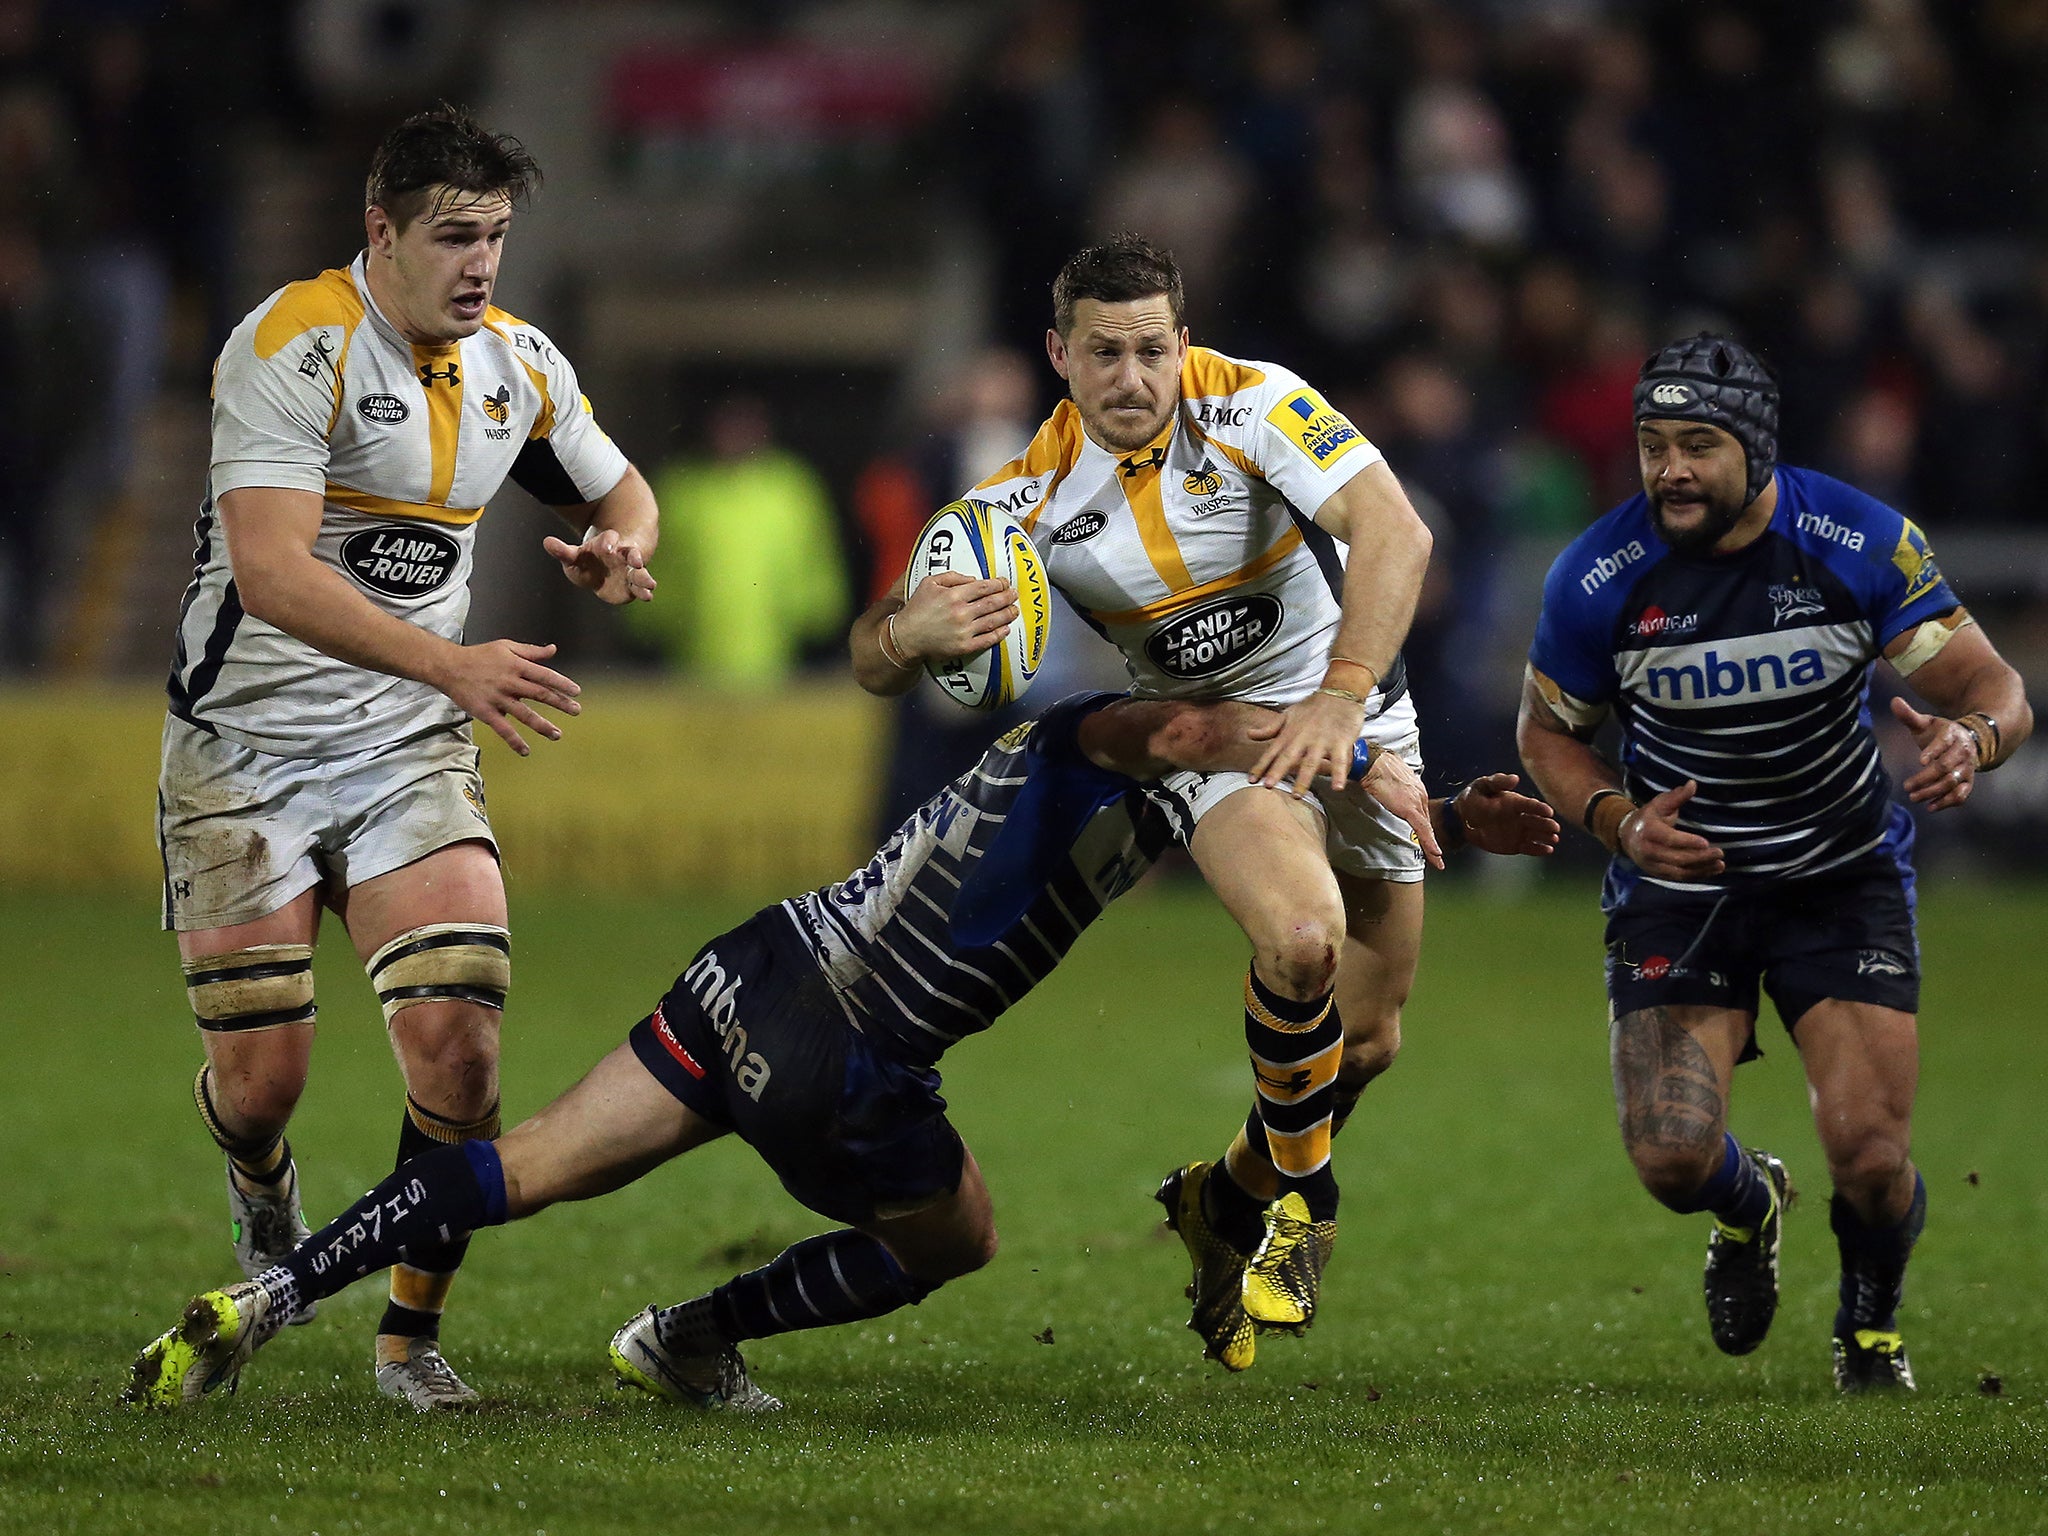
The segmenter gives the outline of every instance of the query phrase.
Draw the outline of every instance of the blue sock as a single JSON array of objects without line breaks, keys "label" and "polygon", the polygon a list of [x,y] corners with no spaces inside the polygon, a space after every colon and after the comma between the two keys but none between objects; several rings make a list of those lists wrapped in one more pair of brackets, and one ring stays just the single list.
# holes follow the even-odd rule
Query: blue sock
[{"label": "blue sock", "polygon": [[1770,1212],[1772,1193],[1768,1181],[1731,1133],[1724,1132],[1724,1155],[1720,1165],[1687,1203],[1665,1202],[1682,1214],[1706,1210],[1728,1227],[1755,1230]]},{"label": "blue sock", "polygon": [[1906,1215],[1897,1224],[1881,1227],[1866,1226],[1853,1207],[1839,1192],[1831,1199],[1830,1224],[1837,1239],[1842,1269],[1834,1334],[1847,1339],[1857,1330],[1893,1331],[1902,1297],[1905,1272],[1910,1254],[1924,1227],[1927,1201],[1924,1179],[1916,1172],[1914,1193]]},{"label": "blue sock", "polygon": [[938,1287],[907,1274],[878,1240],[853,1230],[841,1230],[798,1242],[761,1268],[734,1278],[711,1293],[712,1314],[722,1334],[733,1342],[878,1317],[920,1301]]},{"label": "blue sock", "polygon": [[474,1140],[425,1152],[404,1165],[258,1279],[280,1304],[288,1303],[294,1312],[305,1303],[335,1294],[361,1277],[396,1264],[411,1247],[446,1243],[452,1235],[506,1222],[504,1173],[493,1142]]},{"label": "blue sock", "polygon": [[1724,1156],[1722,1166],[1701,1190],[1701,1204],[1727,1226],[1755,1230],[1771,1212],[1772,1192],[1768,1179],[1743,1150],[1732,1134],[1724,1132]]}]

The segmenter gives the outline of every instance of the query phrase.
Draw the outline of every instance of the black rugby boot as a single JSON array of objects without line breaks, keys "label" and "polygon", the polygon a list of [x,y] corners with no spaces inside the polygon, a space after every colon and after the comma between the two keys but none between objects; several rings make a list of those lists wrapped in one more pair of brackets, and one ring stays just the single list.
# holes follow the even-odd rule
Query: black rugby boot
[{"label": "black rugby boot", "polygon": [[1716,1218],[1709,1244],[1704,1274],[1704,1292],[1711,1334],[1715,1345],[1730,1356],[1751,1353],[1764,1339],[1774,1318],[1779,1298],[1778,1274],[1783,1212],[1795,1195],[1783,1162],[1757,1148],[1744,1151],[1771,1188],[1770,1210],[1754,1230],[1729,1227]]}]

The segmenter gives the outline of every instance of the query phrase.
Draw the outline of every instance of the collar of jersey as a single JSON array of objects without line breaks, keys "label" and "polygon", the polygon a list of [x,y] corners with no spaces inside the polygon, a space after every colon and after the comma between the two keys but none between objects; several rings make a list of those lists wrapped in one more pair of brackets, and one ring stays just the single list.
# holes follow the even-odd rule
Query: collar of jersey
[{"label": "collar of jersey", "polygon": [[[367,280],[367,250],[361,251],[350,267],[350,275],[362,300],[371,323],[381,336],[397,346],[409,351],[413,346],[396,326],[383,313],[376,303]],[[430,348],[437,351],[441,348]]]},{"label": "collar of jersey", "polygon": [[[1164,450],[1169,447],[1178,423],[1179,411],[1177,407],[1170,415],[1159,433],[1151,440],[1135,449],[1119,452],[1103,448],[1101,444],[1093,444],[1111,457],[1119,470],[1128,461],[1146,456],[1155,449]],[[1162,470],[1166,461],[1162,458],[1158,466],[1147,466]]]}]

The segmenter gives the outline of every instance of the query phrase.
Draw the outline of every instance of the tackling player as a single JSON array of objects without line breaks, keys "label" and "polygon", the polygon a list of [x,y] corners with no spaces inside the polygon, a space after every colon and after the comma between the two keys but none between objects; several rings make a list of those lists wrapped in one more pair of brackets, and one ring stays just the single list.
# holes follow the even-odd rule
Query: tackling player
[{"label": "tackling player", "polygon": [[[193,1087],[200,1119],[225,1154],[236,1258],[247,1275],[267,1270],[305,1235],[296,1167],[284,1131],[305,1084],[316,1018],[311,957],[323,905],[340,917],[377,991],[406,1087],[396,1158],[498,1132],[498,1027],[510,973],[506,902],[468,721],[481,720],[523,756],[522,727],[559,739],[535,703],[577,714],[577,685],[547,665],[555,648],[506,640],[462,643],[476,521],[508,476],[561,512],[580,536],[543,541],[571,581],[613,604],[651,596],[657,508],[643,479],[595,423],[569,363],[541,331],[490,305],[506,230],[539,173],[522,147],[447,106],[400,123],[377,149],[366,188],[366,248],[351,266],[279,289],[234,330],[215,367],[211,475],[197,530],[196,572],[181,609],[162,750],[158,830],[165,868],[164,924],[174,929],[207,1060]],[[374,1349],[378,1388],[421,1409],[458,1406],[475,1398],[438,1352],[438,1321],[467,1237],[454,1230],[398,1267]]]},{"label": "tackling player", "polygon": [[[1551,567],[1529,665],[1517,736],[1537,785],[1614,853],[1604,892],[1613,1074],[1622,1137],[1643,1186],[1672,1210],[1713,1214],[1704,1287],[1713,1341],[1731,1355],[1755,1349],[1775,1316],[1786,1168],[1774,1155],[1742,1146],[1726,1128],[1733,1067],[1754,1055],[1760,991],[1768,993],[1800,1054],[1833,1188],[1830,1216],[1841,1259],[1840,1303],[1833,1325],[1834,1380],[1843,1391],[1914,1386],[1897,1318],[1907,1260],[1925,1221],[1926,1187],[1910,1158],[1910,1118],[1917,1080],[1918,957],[1910,812],[1891,800],[1866,704],[1872,664],[1880,657],[1940,714],[1892,703],[1921,750],[1905,788],[1912,802],[1937,813],[1966,803],[1977,775],[2003,763],[2032,730],[2023,685],[1944,581],[1922,531],[1896,511],[1829,477],[1776,463],[1778,388],[1766,369],[1739,343],[1707,334],[1668,345],[1645,362],[1633,398],[1644,492],[1597,521]],[[1622,725],[1618,772],[1589,743],[1611,710]]]},{"label": "tackling player", "polygon": [[[866,866],[839,884],[774,905],[703,947],[649,1016],[579,1084],[496,1143],[476,1139],[418,1157],[255,1280],[203,1295],[137,1359],[129,1400],[173,1408],[232,1380],[292,1312],[455,1232],[529,1216],[558,1201],[601,1195],[728,1131],[748,1141],[801,1203],[845,1226],[792,1246],[767,1265],[675,1307],[647,1309],[614,1336],[610,1358],[618,1381],[682,1403],[757,1411],[781,1406],[749,1381],[737,1345],[752,1338],[881,1316],[988,1262],[997,1246],[989,1197],[977,1165],[946,1117],[936,1062],[951,1044],[990,1025],[1052,970],[1109,901],[1128,890],[1172,834],[1166,817],[1124,773],[1153,776],[1173,765],[1249,765],[1265,748],[1245,735],[1243,707],[1118,702],[1099,694],[1065,701],[991,746],[978,764],[918,810]],[[1473,843],[1502,853],[1549,853],[1558,832],[1546,806],[1513,792],[1514,775],[1492,775],[1461,790],[1455,809]],[[986,943],[962,938],[962,918],[991,925]],[[987,882],[976,873],[995,862],[1010,872]]]},{"label": "tackling player", "polygon": [[[1160,1192],[1196,1266],[1194,1319],[1208,1353],[1235,1371],[1253,1363],[1253,1325],[1299,1332],[1311,1323],[1339,1206],[1329,1144],[1368,1082],[1391,1065],[1421,943],[1423,867],[1435,844],[1382,805],[1343,794],[1358,740],[1420,772],[1419,735],[1398,649],[1412,616],[1432,540],[1377,449],[1312,387],[1287,370],[1188,345],[1180,274],[1170,256],[1133,236],[1073,256],[1057,278],[1047,354],[1071,391],[1024,453],[968,494],[1012,511],[1031,533],[1050,578],[1084,619],[1121,648],[1139,697],[1241,699],[1283,711],[1266,750],[1247,772],[1171,774],[1152,790],[1210,885],[1253,944],[1243,1014],[1256,1087],[1251,1114],[1223,1160],[1179,1169]],[[850,650],[862,686],[882,695],[908,690],[923,662],[987,650],[1016,611],[1007,587],[942,575],[877,603],[854,625]]]}]

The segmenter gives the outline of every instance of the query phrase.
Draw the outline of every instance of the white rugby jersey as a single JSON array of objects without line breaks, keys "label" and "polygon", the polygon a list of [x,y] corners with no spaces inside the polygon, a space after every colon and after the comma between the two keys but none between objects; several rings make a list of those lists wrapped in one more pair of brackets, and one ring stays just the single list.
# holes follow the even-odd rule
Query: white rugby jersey
[{"label": "white rugby jersey", "polygon": [[[1347,419],[1295,374],[1273,365],[1235,360],[1206,348],[1190,348],[1182,365],[1180,406],[1154,443],[1131,454],[1115,455],[1087,438],[1075,403],[1063,400],[1023,454],[967,494],[1008,510],[1030,532],[1051,579],[1083,618],[1120,648],[1138,696],[1230,698],[1271,705],[1295,703],[1320,685],[1341,613],[1344,546],[1311,520],[1326,500],[1383,455]],[[1397,665],[1370,706],[1375,714],[1405,689]]]},{"label": "white rugby jersey", "polygon": [[623,477],[629,462],[597,425],[569,364],[542,332],[493,307],[473,336],[437,347],[412,345],[377,309],[369,297],[364,254],[351,267],[285,286],[254,310],[232,334],[215,366],[210,477],[196,532],[195,576],[183,600],[168,691],[173,714],[264,753],[329,758],[463,722],[464,714],[429,685],[348,665],[243,612],[216,511],[219,496],[237,488],[272,487],[316,492],[325,504],[313,553],[382,610],[459,643],[466,615],[476,521],[509,475],[544,502],[567,506],[600,499]]}]

